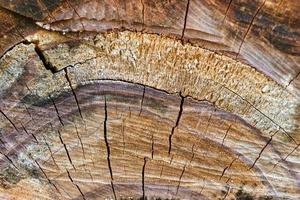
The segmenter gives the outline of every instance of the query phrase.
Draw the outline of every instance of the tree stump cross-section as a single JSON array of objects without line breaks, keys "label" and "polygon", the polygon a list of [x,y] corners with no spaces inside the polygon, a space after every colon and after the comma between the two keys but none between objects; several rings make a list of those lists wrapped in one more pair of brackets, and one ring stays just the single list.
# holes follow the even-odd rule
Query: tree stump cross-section
[{"label": "tree stump cross-section", "polygon": [[275,199],[300,199],[300,184],[299,149],[300,139],[299,62],[300,8],[296,0],[286,1],[234,1],[204,0],[168,1],[140,0],[113,1],[16,0],[12,1],[0,1],[0,148],[0,199],[220,199],[254,200]]}]

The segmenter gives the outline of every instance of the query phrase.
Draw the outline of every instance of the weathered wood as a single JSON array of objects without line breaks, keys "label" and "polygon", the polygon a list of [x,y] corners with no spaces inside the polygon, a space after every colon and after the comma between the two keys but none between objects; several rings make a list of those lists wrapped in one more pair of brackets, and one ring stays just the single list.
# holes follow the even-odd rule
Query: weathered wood
[{"label": "weathered wood", "polygon": [[104,1],[89,0],[81,1],[69,1],[57,0],[53,1],[41,0],[30,0],[25,1],[14,1],[10,3],[1,0],[0,5],[7,9],[26,17],[44,28],[61,32],[87,31],[95,32],[120,29],[139,30],[175,36],[200,46],[232,57],[246,62],[289,89],[293,93],[299,94],[299,74],[300,70],[299,49],[300,34],[299,21],[300,17],[298,0],[291,0],[287,1],[277,0],[271,1],[267,0],[245,1],[196,0],[174,1],[134,0]]},{"label": "weathered wood", "polygon": [[6,21],[0,19],[1,28],[0,89],[0,197],[6,199],[124,199],[167,198],[186,199],[300,199],[299,176],[300,114],[298,81],[299,65],[299,6],[296,1],[218,1],[214,0],[162,1],[143,0],[139,1],[64,1],[29,0],[9,2],[0,1],[0,14]]}]

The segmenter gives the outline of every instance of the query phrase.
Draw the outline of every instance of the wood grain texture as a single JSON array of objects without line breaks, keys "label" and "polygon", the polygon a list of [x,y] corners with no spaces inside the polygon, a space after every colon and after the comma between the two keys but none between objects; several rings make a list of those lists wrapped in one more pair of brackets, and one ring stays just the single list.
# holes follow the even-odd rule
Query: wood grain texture
[{"label": "wood grain texture", "polygon": [[144,0],[104,1],[27,0],[23,1],[0,1],[0,15],[7,20],[0,19],[1,28],[0,88],[0,199],[259,199],[300,199],[300,185],[299,146],[300,142],[299,67],[299,7],[296,1],[220,1],[216,0],[160,1]]},{"label": "wood grain texture", "polygon": [[110,30],[125,29],[155,33],[178,37],[186,41],[245,62],[289,89],[294,94],[299,95],[299,74],[300,70],[299,47],[300,36],[299,23],[300,16],[299,12],[300,8],[297,0],[284,1],[280,0],[231,1],[209,0],[202,1],[198,0],[170,1],[139,0],[113,1],[108,0],[96,1],[87,0],[83,1],[67,1],[57,0],[53,1],[43,0],[34,0],[18,1],[14,0],[9,3],[5,1],[0,2],[1,6],[31,20],[44,28],[64,33],[71,32],[100,32]]}]

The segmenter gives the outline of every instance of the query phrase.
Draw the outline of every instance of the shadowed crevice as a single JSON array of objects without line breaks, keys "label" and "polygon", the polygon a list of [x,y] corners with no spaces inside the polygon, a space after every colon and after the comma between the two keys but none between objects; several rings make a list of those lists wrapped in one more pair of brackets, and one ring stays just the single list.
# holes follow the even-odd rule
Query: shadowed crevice
[{"label": "shadowed crevice", "polygon": [[224,168],[220,177],[219,180],[221,180],[227,170],[231,169],[230,168],[233,164],[238,158],[239,157],[235,158],[234,158],[230,164],[228,165],[230,166],[227,166]]},{"label": "shadowed crevice", "polygon": [[73,94],[76,104],[78,108],[78,111],[80,115],[81,119],[83,119],[83,117],[79,103],[77,96],[71,82],[70,77],[69,79],[67,68],[64,68],[65,76],[66,79]]},{"label": "shadowed crevice", "polygon": [[31,135],[33,137],[37,144],[39,143],[35,135],[31,132],[31,134],[29,134],[29,133],[23,124],[21,122],[21,125],[23,129],[27,135]]},{"label": "shadowed crevice", "polygon": [[146,198],[145,193],[145,171],[147,160],[146,156],[145,158],[144,156],[144,162],[142,170],[142,188],[143,198],[141,199],[145,200],[145,196]]},{"label": "shadowed crevice", "polygon": [[259,153],[258,157],[257,157],[252,165],[249,169],[252,169],[255,165],[257,161],[258,161],[261,156],[263,152],[266,148],[271,142],[273,138],[274,135],[272,136],[271,137],[264,146]]},{"label": "shadowed crevice", "polygon": [[178,184],[176,190],[176,196],[178,193],[181,182],[181,180],[183,176],[186,169],[186,164],[185,164],[182,170],[181,174],[179,178]]},{"label": "shadowed crevice", "polygon": [[80,193],[83,199],[84,200],[86,200],[85,196],[78,184],[75,183],[70,174],[68,170],[66,169],[68,176],[73,185],[75,186]]},{"label": "shadowed crevice", "polygon": [[37,43],[33,43],[35,44],[35,48],[34,48],[36,53],[46,69],[51,71],[53,74],[56,73],[56,69],[52,64],[46,57],[42,51],[39,47]]},{"label": "shadowed crevice", "polygon": [[7,119],[17,132],[19,132],[18,128],[16,126],[10,118],[0,109],[0,113]]},{"label": "shadowed crevice", "polygon": [[107,107],[107,103],[106,96],[104,96],[104,110],[105,114],[104,123],[104,137],[106,146],[107,154],[107,158],[108,166],[110,174],[111,180],[111,185],[114,197],[115,200],[117,199],[114,186],[113,179],[114,181],[113,175],[110,159],[110,148],[107,136],[107,124],[108,116]]},{"label": "shadowed crevice", "polygon": [[143,88],[142,99],[141,98],[140,110],[139,114],[140,116],[143,110],[143,106],[145,95],[145,91],[146,87],[144,84]]},{"label": "shadowed crevice", "polygon": [[55,102],[49,94],[49,98],[53,104],[54,107],[58,118],[62,126],[64,126],[64,124],[58,110],[57,106],[56,106]]},{"label": "shadowed crevice", "polygon": [[46,145],[50,153],[50,155],[52,159],[53,162],[57,168],[58,170],[59,168],[54,158],[54,155],[50,147],[50,146],[47,141],[44,135],[43,136],[44,142]]},{"label": "shadowed crevice", "polygon": [[66,152],[68,159],[70,163],[74,169],[75,171],[76,169],[73,163],[71,158],[67,147],[62,138],[60,131],[58,129],[59,138],[61,142],[61,143],[63,146]]},{"label": "shadowed crevice", "polygon": [[60,191],[59,190],[55,184],[50,180],[46,173],[42,168],[39,163],[35,160],[34,160],[36,164],[47,180],[49,184],[53,186],[55,188],[56,192],[57,192],[61,195]]},{"label": "shadowed crevice", "polygon": [[172,127],[171,134],[169,136],[169,147],[168,154],[170,155],[172,148],[172,137],[176,128],[178,127],[181,117],[183,110],[183,106],[185,97],[183,97],[180,93],[181,100],[179,110],[176,121],[175,125]]},{"label": "shadowed crevice", "polygon": [[9,156],[1,152],[0,153],[0,154],[4,156],[18,171],[19,169],[14,163],[10,157],[9,159]]}]

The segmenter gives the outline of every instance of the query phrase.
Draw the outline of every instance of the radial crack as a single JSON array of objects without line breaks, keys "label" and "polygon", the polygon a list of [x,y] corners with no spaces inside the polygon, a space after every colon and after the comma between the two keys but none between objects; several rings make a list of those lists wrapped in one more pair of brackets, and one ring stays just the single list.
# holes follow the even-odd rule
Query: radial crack
[{"label": "radial crack", "polygon": [[272,136],[271,137],[264,146],[261,150],[258,156],[255,160],[251,167],[248,169],[252,169],[255,165],[257,161],[258,161],[261,156],[263,152],[270,143],[271,142],[274,135]]},{"label": "radial crack", "polygon": [[125,124],[125,119],[122,119],[122,135],[123,149],[123,156],[125,153],[125,145],[126,147],[125,140],[125,127],[124,122]]},{"label": "radial crack", "polygon": [[23,129],[27,135],[31,135],[33,137],[37,144],[39,143],[36,137],[33,133],[29,134],[29,133],[23,124],[21,122],[21,125]]},{"label": "radial crack", "polygon": [[222,147],[224,144],[224,142],[231,127],[231,123],[228,128],[229,129],[227,129],[222,141]]},{"label": "radial crack", "polygon": [[294,82],[299,76],[300,78],[300,70],[288,83],[285,88],[286,88],[292,84],[292,82]]},{"label": "radial crack", "polygon": [[30,135],[22,123],[21,124],[21,125],[24,131],[27,135]]},{"label": "radial crack", "polygon": [[234,0],[230,0],[230,1],[226,9],[225,15],[223,21],[224,22],[225,21],[228,14],[230,8],[233,1]]},{"label": "radial crack", "polygon": [[[25,103],[23,104],[30,118],[33,119],[31,114],[28,108]],[[25,85],[28,87],[26,83]]]},{"label": "radial crack", "polygon": [[34,48],[36,53],[46,69],[51,71],[53,74],[56,73],[56,69],[52,64],[46,57],[43,53],[41,49],[39,48],[38,43],[33,43],[35,44],[35,48]]},{"label": "radial crack", "polygon": [[282,160],[286,161],[289,156],[297,150],[300,145],[299,143],[288,155],[287,153],[287,156]]},{"label": "radial crack", "polygon": [[36,160],[34,160],[37,165],[38,166],[40,170],[43,174],[47,180],[49,184],[53,186],[59,194],[61,194],[59,190],[55,184],[51,181],[45,172],[40,165]]},{"label": "radial crack", "polygon": [[[2,143],[3,146],[5,146],[5,142],[0,138],[0,141]],[[4,147],[5,148],[5,147]]]},{"label": "radial crack", "polygon": [[18,128],[16,126],[8,116],[0,109],[0,113],[7,119],[17,132],[19,132]]},{"label": "radial crack", "polygon": [[193,160],[195,155],[194,150],[195,144],[193,144],[192,149],[192,156],[189,164],[191,164],[191,163]]},{"label": "radial crack", "polygon": [[240,53],[242,46],[250,30],[253,25],[255,19],[258,14],[262,8],[265,4],[266,0],[264,0],[264,1],[256,11],[251,21],[250,22],[250,23],[243,38],[238,50],[236,57],[237,58]]},{"label": "radial crack", "polygon": [[84,159],[87,158],[85,156],[85,152],[82,140],[77,128],[76,124],[75,123],[75,128],[77,136],[80,142],[83,155]]},{"label": "radial crack", "polygon": [[185,97],[181,96],[181,95],[180,93],[181,100],[178,114],[177,119],[175,124],[172,128],[171,133],[169,136],[169,147],[168,154],[170,155],[172,147],[172,137],[176,128],[178,127],[180,119],[181,119],[181,117],[183,110],[183,106]]},{"label": "radial crack", "polygon": [[76,184],[73,180],[68,170],[66,169],[68,176],[73,185],[75,186],[80,193],[83,199],[86,200],[86,199],[82,191],[79,186],[79,185]]},{"label": "radial crack", "polygon": [[227,166],[224,168],[222,173],[219,179],[220,180],[221,180],[227,170],[231,169],[230,168],[233,164],[238,158],[234,158],[230,164],[228,165],[230,166]]},{"label": "radial crack", "polygon": [[144,157],[144,162],[142,170],[142,185],[143,199],[143,200],[147,199],[145,197],[145,169],[147,161],[147,159],[148,158]]},{"label": "radial crack", "polygon": [[[214,113],[212,113],[210,113],[209,119],[208,119],[206,128],[205,129],[205,133],[207,133],[207,131],[210,125],[210,122]],[[214,109],[214,111],[215,113],[216,109]]]},{"label": "radial crack", "polygon": [[181,180],[182,178],[186,168],[186,163],[183,168],[182,172],[179,178],[179,180],[176,191],[176,196],[178,194],[179,186],[180,188]]},{"label": "radial crack", "polygon": [[225,200],[229,193],[230,187],[231,186],[227,186],[227,189],[225,194],[222,200]]},{"label": "radial crack", "polygon": [[286,157],[282,159],[277,162],[273,167],[273,170],[280,162],[285,161],[286,161],[288,157],[296,151],[300,145],[299,143],[292,151],[285,156]]},{"label": "radial crack", "polygon": [[53,153],[51,149],[49,144],[47,142],[45,137],[43,136],[44,141],[50,153],[50,155],[52,159],[54,164],[55,164],[58,169],[59,169],[59,168],[54,158]]},{"label": "radial crack", "polygon": [[69,85],[69,87],[70,87],[76,102],[80,116],[82,118],[83,120],[83,118],[79,104],[79,102],[76,94],[71,82],[70,77],[69,79],[67,68],[64,68],[65,74],[66,79]]},{"label": "radial crack", "polygon": [[67,147],[62,138],[60,131],[58,130],[59,137],[62,145],[63,145],[67,155],[68,159],[70,163],[74,169],[75,171],[76,169],[73,163],[68,150]]},{"label": "radial crack", "polygon": [[140,107],[139,117],[141,114],[143,109],[143,105],[145,94],[145,88],[147,87],[143,86],[143,90],[141,102]]},{"label": "radial crack", "polygon": [[152,133],[152,139],[151,137],[152,142],[151,147],[151,158],[153,161],[154,155],[154,137]]},{"label": "radial crack", "polygon": [[64,126],[64,124],[60,115],[57,107],[55,103],[55,102],[49,94],[49,99],[50,99],[54,107],[59,120],[62,126]]},{"label": "radial crack", "polygon": [[105,114],[104,123],[104,137],[106,146],[107,154],[107,158],[108,166],[110,174],[111,180],[111,184],[113,192],[114,198],[115,200],[117,199],[114,187],[113,180],[113,175],[110,159],[110,148],[107,136],[107,122],[108,118],[107,105],[106,96],[104,96],[104,110]]},{"label": "radial crack", "polygon": [[186,10],[185,13],[184,22],[181,38],[181,40],[183,40],[186,28],[188,15],[189,12],[190,0],[187,0]]},{"label": "radial crack", "polygon": [[13,162],[9,157],[9,156],[1,152],[0,153],[1,154],[14,166],[18,171],[19,169]]}]

